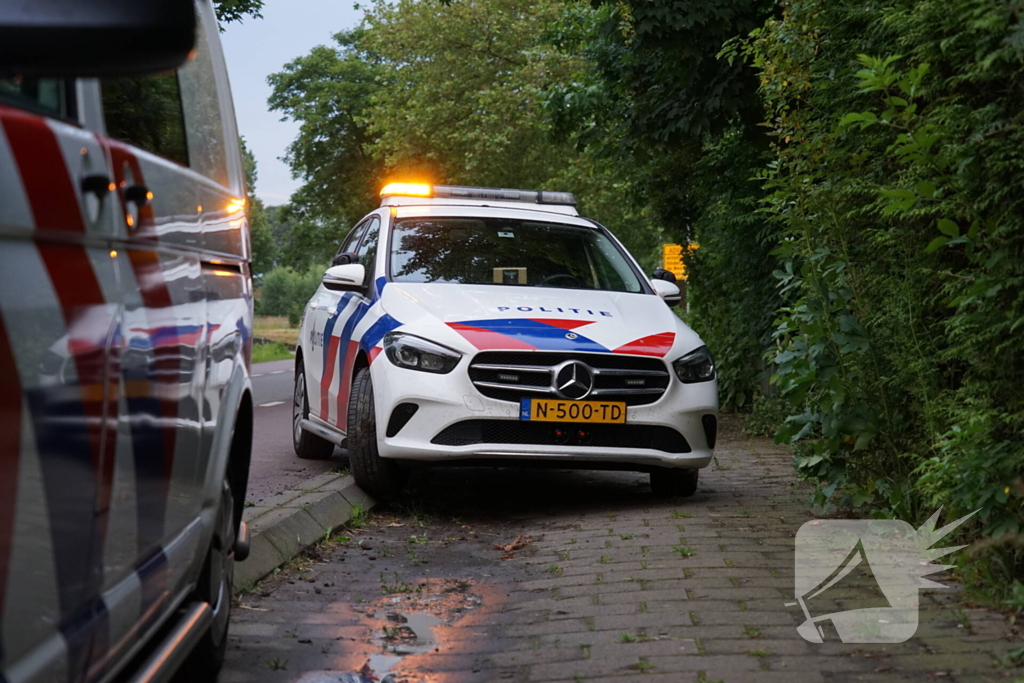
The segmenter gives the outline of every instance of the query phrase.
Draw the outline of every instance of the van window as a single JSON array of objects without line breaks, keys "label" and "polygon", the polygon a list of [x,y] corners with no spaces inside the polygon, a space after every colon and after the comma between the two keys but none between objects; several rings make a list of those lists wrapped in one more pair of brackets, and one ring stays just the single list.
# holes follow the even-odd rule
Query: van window
[{"label": "van window", "polygon": [[64,79],[46,78],[33,78],[15,77],[0,79],[0,103],[60,118],[72,117],[66,85]]},{"label": "van window", "polygon": [[190,162],[194,170],[225,187],[229,186],[223,124],[221,116],[219,93],[209,47],[204,31],[201,26],[197,32],[194,58],[178,71],[181,87]]},{"label": "van window", "polygon": [[180,88],[176,74],[171,72],[154,76],[108,79],[101,82],[102,100],[107,132],[109,137],[161,156],[185,166],[189,163]]}]

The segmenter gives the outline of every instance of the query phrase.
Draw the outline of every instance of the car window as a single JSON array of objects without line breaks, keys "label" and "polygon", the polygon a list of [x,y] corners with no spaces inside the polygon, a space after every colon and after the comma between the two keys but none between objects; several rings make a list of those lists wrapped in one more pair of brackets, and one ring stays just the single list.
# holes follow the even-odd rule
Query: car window
[{"label": "car window", "polygon": [[73,116],[67,85],[63,79],[49,78],[33,78],[15,77],[0,79],[0,103],[60,118],[67,118]]},{"label": "car window", "polygon": [[377,252],[380,226],[380,220],[375,216],[370,221],[363,237],[356,252],[359,257],[359,263],[364,265],[371,272]]},{"label": "car window", "polygon": [[197,37],[193,59],[177,71],[181,90],[189,161],[191,168],[221,185],[227,187],[229,183],[225,145],[225,134],[221,114],[219,94],[209,46],[201,27],[197,32]]},{"label": "car window", "polygon": [[189,160],[179,83],[176,73],[171,72],[152,76],[129,78],[104,79],[101,84],[103,109],[108,136],[186,166]]},{"label": "car window", "polygon": [[563,224],[500,218],[482,217],[478,218],[412,218],[399,220],[392,231],[390,275],[395,282],[450,282],[466,284],[494,284],[639,292],[643,291],[640,280],[620,248],[603,233],[593,228]]},{"label": "car window", "polygon": [[363,221],[353,228],[348,235],[337,252],[336,256],[343,253],[355,251],[361,237],[367,225],[367,221]]}]

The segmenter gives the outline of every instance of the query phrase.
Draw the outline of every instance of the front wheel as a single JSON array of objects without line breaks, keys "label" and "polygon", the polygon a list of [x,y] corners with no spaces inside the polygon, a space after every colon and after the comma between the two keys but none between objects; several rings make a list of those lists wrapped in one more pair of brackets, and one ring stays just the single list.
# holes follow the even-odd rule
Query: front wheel
[{"label": "front wheel", "polygon": [[176,679],[209,683],[214,683],[223,664],[226,652],[233,582],[234,560],[234,547],[238,525],[234,513],[234,497],[229,483],[226,478],[222,485],[222,492],[214,532],[196,591],[196,598],[209,603],[213,613],[212,624],[189,655]]},{"label": "front wheel", "polygon": [[356,483],[366,491],[384,500],[395,499],[401,494],[409,478],[408,469],[400,462],[380,457],[378,449],[375,404],[369,368],[363,368],[355,377],[349,403],[347,442],[350,466]]},{"label": "front wheel", "polygon": [[301,421],[309,418],[309,409],[306,380],[303,363],[299,360],[296,365],[293,399],[293,445],[295,452],[300,459],[321,460],[329,458],[333,454],[334,444],[301,428]]},{"label": "front wheel", "polygon": [[688,497],[693,496],[696,492],[699,474],[699,470],[693,469],[660,468],[650,472],[650,481],[653,494],[660,496],[675,496]]}]

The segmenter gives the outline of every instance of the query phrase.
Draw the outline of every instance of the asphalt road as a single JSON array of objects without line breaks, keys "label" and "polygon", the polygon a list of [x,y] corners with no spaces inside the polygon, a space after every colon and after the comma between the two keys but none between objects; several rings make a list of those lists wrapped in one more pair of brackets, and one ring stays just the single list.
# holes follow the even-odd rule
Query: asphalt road
[{"label": "asphalt road", "polygon": [[294,452],[291,439],[291,421],[294,360],[283,360],[252,365],[252,378],[255,404],[254,439],[247,500],[256,503],[304,480],[319,474],[348,466],[342,451],[336,449],[331,459],[323,461],[299,460]]}]

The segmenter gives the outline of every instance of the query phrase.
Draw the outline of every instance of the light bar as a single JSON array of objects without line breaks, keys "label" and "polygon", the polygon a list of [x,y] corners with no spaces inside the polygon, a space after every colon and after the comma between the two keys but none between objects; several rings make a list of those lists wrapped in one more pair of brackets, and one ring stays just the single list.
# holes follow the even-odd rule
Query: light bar
[{"label": "light bar", "polygon": [[559,192],[493,188],[417,184],[407,183],[392,183],[385,186],[380,193],[381,197],[403,197],[441,198],[471,200],[488,200],[542,204],[575,206],[577,202],[573,194],[568,192]]},{"label": "light bar", "polygon": [[380,197],[397,196],[424,197],[428,198],[432,196],[432,186],[428,184],[408,183],[390,183],[383,188],[380,192]]}]

